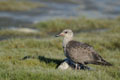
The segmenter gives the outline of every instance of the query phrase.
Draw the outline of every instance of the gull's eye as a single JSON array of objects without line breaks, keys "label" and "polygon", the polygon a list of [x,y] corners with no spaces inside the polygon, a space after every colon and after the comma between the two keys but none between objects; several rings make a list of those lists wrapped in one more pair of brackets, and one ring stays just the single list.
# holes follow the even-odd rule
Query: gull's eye
[{"label": "gull's eye", "polygon": [[66,34],[69,32],[65,31]]}]

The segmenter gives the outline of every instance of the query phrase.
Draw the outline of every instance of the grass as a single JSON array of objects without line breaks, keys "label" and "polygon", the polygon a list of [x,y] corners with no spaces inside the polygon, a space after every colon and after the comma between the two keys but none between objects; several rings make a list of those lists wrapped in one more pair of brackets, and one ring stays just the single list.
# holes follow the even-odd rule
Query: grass
[{"label": "grass", "polygon": [[20,0],[22,1],[10,0],[6,0],[8,1],[0,1],[0,11],[26,11],[36,8],[41,7],[45,7],[45,5],[41,3],[31,2],[24,1]]},{"label": "grass", "polygon": [[[102,20],[98,19],[94,20],[88,19],[72,19],[68,20],[59,20],[43,22],[33,25],[38,29],[39,29],[41,33],[44,32],[48,36],[44,36],[44,38],[38,38],[40,39],[34,38],[30,38],[26,37],[22,38],[13,38],[6,40],[2,40],[0,43],[0,79],[3,80],[54,80],[119,80],[120,78],[120,39],[119,34],[120,36],[120,30],[119,32],[120,26],[119,19],[107,20]],[[55,34],[59,32],[65,28],[69,28],[73,29],[75,33],[75,37],[74,39],[79,41],[88,43],[94,47],[95,49],[101,56],[114,65],[115,66],[109,67],[94,65],[91,64],[87,66],[89,66],[96,69],[97,70],[91,71],[87,71],[82,70],[78,71],[72,70],[64,70],[64,71],[56,69],[56,67],[65,57],[62,48],[62,38],[57,38],[53,37],[53,34]],[[20,32],[19,35],[14,32],[10,35],[15,35],[20,36]],[[106,29],[101,31],[95,29]],[[20,60],[26,57],[28,57],[28,58],[24,60]],[[2,34],[4,31],[0,33]],[[22,35],[26,33],[21,34]],[[54,29],[53,31],[51,30]]]},{"label": "grass", "polygon": [[63,29],[67,29],[67,28],[71,29],[75,32],[85,32],[97,30],[110,28],[114,28],[114,26],[118,27],[118,29],[120,24],[119,21],[120,21],[118,17],[118,19],[110,20],[96,19],[98,20],[94,19],[88,19],[84,18],[80,18],[78,19],[64,19],[50,20],[46,22],[41,22],[34,25],[34,28],[36,28],[40,30],[41,31],[43,32],[41,33],[45,33],[49,35],[50,34],[54,34],[59,32],[63,30]]}]

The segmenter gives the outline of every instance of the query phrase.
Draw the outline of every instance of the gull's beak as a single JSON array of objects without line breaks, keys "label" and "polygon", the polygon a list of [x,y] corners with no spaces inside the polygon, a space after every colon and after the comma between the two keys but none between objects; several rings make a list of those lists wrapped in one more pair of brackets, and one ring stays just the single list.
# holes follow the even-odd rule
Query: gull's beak
[{"label": "gull's beak", "polygon": [[64,36],[64,33],[61,33],[55,36],[56,37]]}]

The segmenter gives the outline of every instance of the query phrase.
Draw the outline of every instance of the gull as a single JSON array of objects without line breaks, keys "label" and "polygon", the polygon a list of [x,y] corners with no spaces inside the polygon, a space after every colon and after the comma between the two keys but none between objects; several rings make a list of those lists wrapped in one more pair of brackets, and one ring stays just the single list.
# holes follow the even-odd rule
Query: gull
[{"label": "gull", "polygon": [[112,66],[112,64],[103,59],[94,49],[92,46],[86,43],[84,43],[73,40],[73,34],[72,30],[68,29],[63,30],[60,34],[56,35],[56,37],[62,36],[64,37],[63,42],[63,48],[65,56],[72,62],[75,63],[75,69],[77,69],[77,65],[79,64],[81,65],[92,64],[101,65],[108,66]]}]

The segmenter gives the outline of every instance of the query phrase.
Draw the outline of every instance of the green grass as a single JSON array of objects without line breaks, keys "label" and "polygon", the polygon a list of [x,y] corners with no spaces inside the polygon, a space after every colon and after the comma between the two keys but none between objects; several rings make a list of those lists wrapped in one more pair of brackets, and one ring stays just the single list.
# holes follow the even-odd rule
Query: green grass
[{"label": "green grass", "polygon": [[44,33],[45,33],[49,34],[47,35],[57,33],[63,30],[64,29],[68,28],[71,29],[76,32],[87,31],[95,30],[100,29],[114,28],[114,26],[119,27],[120,23],[118,22],[120,21],[118,17],[118,19],[110,20],[105,19],[107,20],[103,19],[92,19],[81,18],[77,19],[64,19],[50,20],[46,22],[41,22],[34,25],[34,27],[38,28],[39,29]]},{"label": "green grass", "polygon": [[0,1],[0,11],[26,11],[36,8],[41,7],[45,7],[45,5],[41,3],[32,2],[22,1],[23,0],[19,1],[12,0],[9,0],[5,1]]},{"label": "green grass", "polygon": [[[107,20],[101,20],[79,19],[73,20],[59,20],[43,22],[39,23],[34,26],[39,29],[40,29],[40,33],[45,32],[47,36],[46,37],[37,39],[38,38],[30,38],[26,37],[22,38],[13,38],[6,40],[4,40],[0,41],[0,80],[119,80],[120,78],[120,30],[120,26],[119,19]],[[56,69],[56,67],[65,57],[62,48],[62,38],[57,38],[53,37],[53,34],[57,33],[63,29],[66,28],[70,28],[74,30],[75,33],[76,31],[75,37],[74,39],[79,41],[88,43],[93,46],[98,53],[106,60],[114,65],[115,66],[109,67],[101,66],[89,64],[88,66],[89,66],[97,70],[92,71],[88,71],[80,70],[77,71],[69,69],[64,71]],[[15,32],[14,32],[10,35],[15,35],[19,36],[21,35]],[[105,31],[96,31],[96,29],[105,29]],[[31,57],[22,61],[21,59],[26,57]],[[4,31],[0,33],[2,34],[4,32]],[[93,30],[94,31],[90,31],[88,30]],[[25,33],[21,34],[22,35],[27,33]],[[28,36],[28,32],[27,35],[25,36]],[[33,33],[32,36],[34,36]],[[54,29],[53,31],[51,30]]]}]

